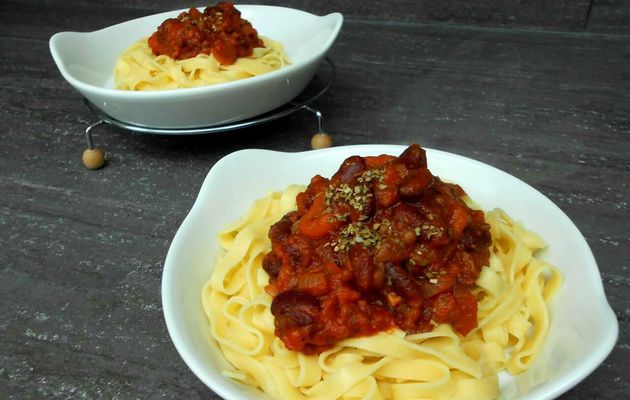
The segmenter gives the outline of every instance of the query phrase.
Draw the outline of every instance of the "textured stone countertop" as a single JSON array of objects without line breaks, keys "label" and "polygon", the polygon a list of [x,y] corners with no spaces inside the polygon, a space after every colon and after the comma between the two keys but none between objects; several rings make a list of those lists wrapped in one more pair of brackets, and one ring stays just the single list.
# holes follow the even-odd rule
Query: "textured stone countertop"
[{"label": "textured stone countertop", "polygon": [[[313,115],[304,111],[264,125],[232,132],[187,137],[140,135],[106,125],[94,129],[94,141],[107,151],[108,163],[102,170],[85,170],[80,157],[85,146],[84,129],[95,119],[84,107],[81,96],[62,79],[47,49],[50,36],[59,31],[91,31],[137,17],[192,5],[176,0],[97,1],[5,0],[0,7],[0,118],[2,122],[0,160],[0,399],[218,398],[189,371],[172,344],[165,327],[160,296],[160,280],[169,243],[193,203],[204,178],[217,159],[242,148],[263,148],[290,152],[307,150],[316,125]],[[477,159],[514,175],[544,193],[573,220],[586,239],[597,259],[607,297],[619,321],[620,337],[610,356],[588,377],[560,398],[565,399],[630,399],[630,232],[630,3],[611,0],[576,1],[546,0],[523,1],[394,1],[387,3],[287,0],[268,3],[304,9],[319,14],[341,10],[347,19],[330,55],[339,69],[333,89],[316,102],[336,145],[375,143],[402,144],[413,142]]]}]

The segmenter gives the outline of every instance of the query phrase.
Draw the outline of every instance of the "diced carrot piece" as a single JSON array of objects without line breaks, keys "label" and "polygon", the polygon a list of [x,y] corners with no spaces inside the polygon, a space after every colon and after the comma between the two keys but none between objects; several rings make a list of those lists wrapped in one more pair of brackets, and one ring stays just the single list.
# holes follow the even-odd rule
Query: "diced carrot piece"
[{"label": "diced carrot piece", "polygon": [[308,238],[314,238],[321,237],[336,229],[340,223],[332,214],[325,211],[324,195],[320,193],[315,199],[311,207],[302,218],[299,223],[299,228],[301,233]]}]

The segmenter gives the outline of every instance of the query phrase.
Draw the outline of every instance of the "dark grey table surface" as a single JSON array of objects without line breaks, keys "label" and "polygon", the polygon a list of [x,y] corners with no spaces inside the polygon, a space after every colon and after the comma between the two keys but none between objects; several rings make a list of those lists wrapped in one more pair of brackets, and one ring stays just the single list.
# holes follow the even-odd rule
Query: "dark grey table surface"
[{"label": "dark grey table surface", "polygon": [[[139,135],[104,125],[95,130],[95,143],[107,151],[108,165],[94,172],[81,166],[85,127],[95,119],[83,107],[82,98],[62,78],[49,55],[48,40],[56,31],[90,31],[133,18],[192,5],[182,1],[117,0],[103,1],[5,0],[0,3],[0,113],[2,124],[0,147],[0,398],[30,399],[117,398],[216,398],[184,365],[168,337],[161,309],[160,278],[169,243],[191,206],[205,176],[217,159],[242,148],[263,148],[293,152],[307,150],[316,125],[311,114],[302,112],[263,126],[227,133],[185,137]],[[622,0],[442,1],[399,1],[385,2],[288,0],[268,4],[287,5],[320,14],[341,10],[347,20],[330,54],[338,66],[338,78],[332,90],[316,103],[337,145],[372,143],[402,144],[411,142],[468,156],[497,167],[531,184],[555,202],[578,226],[596,255],[607,296],[619,320],[620,337],[612,353],[596,371],[561,399],[630,399],[629,367],[630,345],[630,239],[628,234],[630,187],[630,2]]]}]

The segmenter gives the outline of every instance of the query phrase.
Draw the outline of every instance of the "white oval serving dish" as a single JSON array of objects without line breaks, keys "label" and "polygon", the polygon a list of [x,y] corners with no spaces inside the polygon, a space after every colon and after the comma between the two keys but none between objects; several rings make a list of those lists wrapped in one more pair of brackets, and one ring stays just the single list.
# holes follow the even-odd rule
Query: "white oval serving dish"
[{"label": "white oval serving dish", "polygon": [[283,7],[248,5],[236,5],[243,17],[250,21],[259,34],[281,42],[293,64],[267,74],[232,82],[203,87],[145,92],[134,92],[114,89],[113,70],[119,55],[134,42],[151,34],[165,19],[175,17],[184,10],[172,11],[136,19],[93,32],[59,32],[50,38],[50,51],[59,70],[68,83],[107,115],[124,123],[156,128],[187,128],[206,127],[231,123],[262,114],[286,103],[296,96],[307,86],[341,29],[343,18],[340,13],[318,16],[302,11]]},{"label": "white oval serving dish", "polygon": [[[468,158],[437,150],[427,149],[429,170],[442,178],[460,184],[476,203],[487,210],[499,207],[545,239],[549,246],[539,256],[558,267],[563,274],[564,284],[550,306],[551,321],[548,339],[539,357],[525,373],[516,376],[500,373],[501,399],[546,400],[557,397],[571,388],[593,371],[612,350],[618,335],[617,320],[605,297],[599,270],[588,244],[572,221],[548,198],[524,182],[498,169]],[[188,366],[208,387],[225,399],[268,399],[261,392],[234,382],[223,376],[221,372],[226,363],[209,333],[209,324],[201,305],[201,290],[211,275],[219,250],[217,234],[229,224],[241,218],[255,200],[272,190],[284,190],[290,183],[307,185],[313,175],[331,176],[345,158],[354,155],[400,154],[406,147],[390,145],[360,145],[296,153],[286,153],[263,150],[242,150],[228,155],[215,164],[207,175],[196,201],[173,239],[165,261],[162,282],[162,302],[166,324],[173,343]]]}]

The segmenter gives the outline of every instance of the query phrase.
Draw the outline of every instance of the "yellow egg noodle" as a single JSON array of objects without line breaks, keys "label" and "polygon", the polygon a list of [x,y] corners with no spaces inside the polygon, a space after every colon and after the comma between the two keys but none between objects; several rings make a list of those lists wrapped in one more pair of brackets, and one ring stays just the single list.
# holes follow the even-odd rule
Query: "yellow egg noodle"
[{"label": "yellow egg noodle", "polygon": [[486,214],[486,221],[490,224],[493,240],[489,266],[482,269],[474,292],[478,298],[478,327],[464,338],[454,332],[448,324],[439,325],[431,332],[407,335],[400,329],[371,336],[347,339],[319,355],[309,356],[286,349],[281,340],[274,336],[274,318],[270,311],[272,299],[264,290],[269,280],[260,263],[271,245],[267,235],[270,226],[295,207],[295,196],[305,188],[292,185],[282,192],[274,192],[256,201],[245,217],[219,234],[219,243],[224,252],[219,258],[211,278],[202,290],[202,304],[210,324],[211,336],[234,369],[224,371],[225,376],[260,389],[277,399],[475,399],[495,399],[499,396],[498,372],[506,370],[515,375],[526,370],[543,345],[549,325],[547,303],[560,286],[561,278],[556,268],[532,256],[536,250],[546,246],[542,239],[508,217],[502,210],[496,209]]},{"label": "yellow egg noodle", "polygon": [[238,58],[235,63],[228,65],[221,65],[213,55],[201,54],[190,59],[177,60],[165,55],[155,56],[148,44],[147,38],[142,39],[135,43],[123,52],[117,61],[114,68],[115,89],[141,91],[197,87],[233,81],[268,73],[284,67],[290,63],[281,43],[261,36],[264,43],[264,47],[253,49],[253,54],[249,57]]}]

